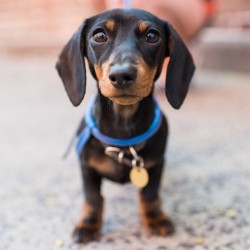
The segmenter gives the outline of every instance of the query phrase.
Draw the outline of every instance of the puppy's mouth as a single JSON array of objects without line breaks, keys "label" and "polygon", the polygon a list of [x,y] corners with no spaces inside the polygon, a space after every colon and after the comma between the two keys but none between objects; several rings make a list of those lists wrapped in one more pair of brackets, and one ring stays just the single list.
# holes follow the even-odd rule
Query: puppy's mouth
[{"label": "puppy's mouth", "polygon": [[138,95],[122,94],[121,95],[117,95],[109,97],[109,99],[118,104],[123,105],[131,105],[136,103],[140,101],[141,99],[142,101],[142,97],[138,96]]}]

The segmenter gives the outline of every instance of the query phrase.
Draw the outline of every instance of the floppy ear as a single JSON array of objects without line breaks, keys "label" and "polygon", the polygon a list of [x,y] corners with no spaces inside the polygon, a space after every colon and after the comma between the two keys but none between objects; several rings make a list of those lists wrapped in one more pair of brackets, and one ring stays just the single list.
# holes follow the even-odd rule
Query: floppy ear
[{"label": "floppy ear", "polygon": [[66,91],[71,101],[74,106],[78,106],[84,98],[86,87],[86,74],[84,58],[84,42],[82,38],[83,29],[85,28],[83,24],[74,34],[72,37],[64,47],[62,51],[56,64],[56,68],[63,82]]},{"label": "floppy ear", "polygon": [[168,66],[166,78],[165,92],[168,100],[171,105],[177,109],[181,106],[186,96],[191,79],[195,70],[195,66],[191,55],[185,44],[174,29],[170,24],[166,22],[167,32],[168,50],[166,56],[170,56],[170,60]]}]

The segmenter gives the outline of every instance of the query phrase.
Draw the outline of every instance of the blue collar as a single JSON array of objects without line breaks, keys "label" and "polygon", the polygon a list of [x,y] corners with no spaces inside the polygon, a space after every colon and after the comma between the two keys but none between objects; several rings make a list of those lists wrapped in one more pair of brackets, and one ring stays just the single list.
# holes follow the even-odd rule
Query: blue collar
[{"label": "blue collar", "polygon": [[158,130],[161,124],[162,120],[162,115],[159,107],[155,99],[154,101],[155,105],[154,112],[154,117],[147,131],[137,136],[125,139],[120,139],[114,138],[107,136],[102,133],[101,133],[96,124],[96,122],[92,114],[93,107],[95,102],[96,98],[93,98],[90,102],[87,108],[87,110],[85,116],[85,126],[83,130],[81,132],[78,137],[77,146],[76,144],[77,154],[78,152],[79,156],[88,140],[90,139],[91,135],[103,143],[112,146],[124,148],[125,147],[129,147],[137,145],[144,142],[154,135]]}]

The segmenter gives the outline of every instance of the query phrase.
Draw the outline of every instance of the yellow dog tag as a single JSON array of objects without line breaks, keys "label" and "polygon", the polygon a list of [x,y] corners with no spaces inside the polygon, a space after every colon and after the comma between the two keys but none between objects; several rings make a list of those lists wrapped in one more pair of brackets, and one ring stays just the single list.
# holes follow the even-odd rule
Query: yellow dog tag
[{"label": "yellow dog tag", "polygon": [[145,187],[148,183],[149,179],[148,173],[146,169],[141,167],[133,167],[130,172],[130,179],[133,184],[138,187],[141,188]]}]

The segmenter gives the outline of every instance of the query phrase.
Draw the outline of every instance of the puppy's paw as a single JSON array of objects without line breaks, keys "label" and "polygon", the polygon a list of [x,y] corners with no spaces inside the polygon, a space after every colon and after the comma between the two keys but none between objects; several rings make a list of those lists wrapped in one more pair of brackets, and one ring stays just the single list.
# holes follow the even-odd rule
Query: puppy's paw
[{"label": "puppy's paw", "polygon": [[172,221],[162,212],[158,213],[160,212],[155,213],[152,211],[153,212],[149,212],[143,215],[143,222],[146,229],[149,235],[159,235],[165,237],[173,234],[175,230]]},{"label": "puppy's paw", "polygon": [[102,205],[98,208],[89,205],[89,204],[85,203],[83,207],[82,213],[80,217],[79,223],[76,226],[72,234],[73,238],[73,240],[77,243],[81,243],[85,244],[91,241],[97,240],[100,233],[101,228],[102,224]]},{"label": "puppy's paw", "polygon": [[96,224],[86,223],[79,223],[75,228],[72,234],[73,238],[73,239],[76,243],[80,243],[85,244],[89,242],[97,240],[99,236],[100,230],[100,226]]},{"label": "puppy's paw", "polygon": [[141,194],[140,199],[141,216],[143,224],[149,235],[155,235],[166,236],[171,235],[175,232],[174,226],[172,222],[162,211],[161,207],[161,203],[159,199],[157,199],[154,201],[150,202],[146,202],[143,196]]}]

